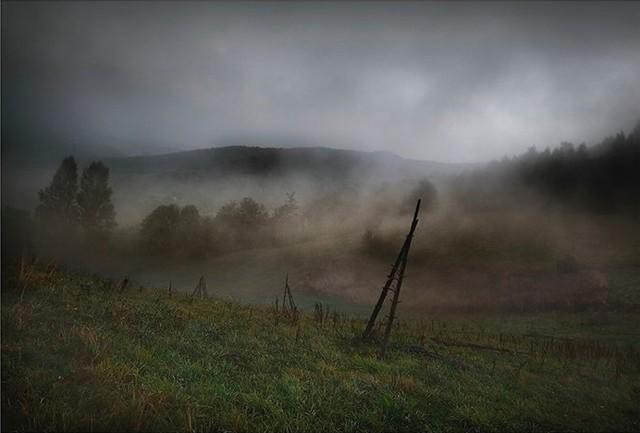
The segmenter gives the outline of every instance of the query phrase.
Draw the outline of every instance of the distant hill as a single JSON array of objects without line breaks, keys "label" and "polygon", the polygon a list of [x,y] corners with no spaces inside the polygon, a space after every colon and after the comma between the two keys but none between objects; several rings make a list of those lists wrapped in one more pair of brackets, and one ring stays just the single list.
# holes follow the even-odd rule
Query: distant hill
[{"label": "distant hill", "polygon": [[375,187],[387,182],[392,183],[426,177],[434,180],[449,174],[454,174],[474,166],[463,164],[452,164],[406,159],[389,152],[367,152],[319,147],[278,148],[274,147],[240,146],[235,145],[157,155],[116,158],[104,160],[110,168],[118,220],[126,224],[139,222],[143,216],[158,205],[170,203],[197,205],[205,214],[214,214],[221,205],[230,200],[236,200],[246,196],[254,197],[269,206],[275,206],[284,200],[286,192],[295,192],[297,198],[303,202],[323,194],[328,194],[348,188]]},{"label": "distant hill", "polygon": [[[225,201],[252,196],[272,205],[282,200],[286,191],[295,191],[297,198],[303,200],[315,193],[327,193],[348,185],[377,185],[384,182],[394,182],[426,176],[432,179],[449,174],[454,174],[474,166],[469,164],[453,164],[407,159],[389,152],[367,152],[321,147],[275,147],[273,140],[265,140],[270,147],[237,145],[238,141],[227,140],[228,145],[204,149],[152,155],[104,158],[82,155],[77,159],[81,167],[86,166],[93,159],[102,159],[110,169],[118,222],[126,224],[139,221],[144,214],[160,204],[174,203],[195,203],[205,212],[214,213]],[[3,201],[19,208],[32,209],[37,205],[37,192],[49,182],[60,161],[51,164],[3,169]],[[248,143],[257,144],[256,139]]]},{"label": "distant hill", "polygon": [[232,176],[281,177],[293,175],[302,175],[317,179],[351,180],[373,176],[385,180],[421,176],[437,176],[460,171],[470,166],[463,164],[452,164],[418,160],[406,159],[389,152],[367,152],[319,147],[278,148],[272,147],[239,146],[235,145],[149,156],[141,156],[111,159],[106,161],[115,176],[152,175],[170,176],[182,179],[195,178],[203,178],[212,179]]}]

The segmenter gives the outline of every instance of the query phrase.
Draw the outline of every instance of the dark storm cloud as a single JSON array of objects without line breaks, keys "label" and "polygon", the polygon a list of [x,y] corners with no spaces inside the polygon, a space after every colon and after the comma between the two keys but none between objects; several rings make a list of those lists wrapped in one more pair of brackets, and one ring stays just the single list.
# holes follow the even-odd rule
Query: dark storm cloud
[{"label": "dark storm cloud", "polygon": [[555,145],[561,140],[596,141],[617,130],[630,128],[640,115],[640,5],[632,3],[362,3],[228,3],[111,2],[35,3],[2,3],[2,70],[3,156],[65,153],[126,154],[205,147],[230,137],[284,137],[336,147],[392,151],[410,157],[448,161],[478,161],[518,152],[531,145]]}]

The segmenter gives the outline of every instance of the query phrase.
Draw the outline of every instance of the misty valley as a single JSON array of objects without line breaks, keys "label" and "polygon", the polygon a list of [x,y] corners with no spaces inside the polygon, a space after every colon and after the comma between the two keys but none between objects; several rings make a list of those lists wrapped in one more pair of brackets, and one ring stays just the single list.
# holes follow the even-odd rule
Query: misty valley
[{"label": "misty valley", "polygon": [[430,432],[640,432],[640,2],[261,1],[1,1],[0,178],[0,430],[4,432]]},{"label": "misty valley", "polygon": [[[637,130],[627,137],[619,136],[591,149],[569,145],[539,154],[534,150],[515,159],[484,167],[438,164],[406,160],[390,154],[371,154],[319,148],[275,149],[236,146],[152,157],[115,160],[104,168],[103,205],[98,201],[95,211],[61,201],[62,176],[77,177],[74,159],[65,160],[45,194],[33,219],[17,210],[5,213],[7,246],[29,239],[13,251],[50,258],[69,267],[157,288],[171,286],[175,292],[190,293],[203,275],[214,294],[243,303],[270,305],[279,294],[286,273],[304,306],[330,301],[344,311],[365,311],[376,295],[402,242],[416,199],[422,199],[421,223],[411,253],[411,277],[406,280],[407,313],[473,311],[528,311],[596,309],[619,302],[618,277],[634,273],[636,244],[637,180],[632,159],[637,151]],[[620,180],[602,186],[602,175],[584,171],[589,164],[615,171]],[[118,226],[111,214],[98,221],[100,212],[111,203],[110,175],[113,179],[114,215],[125,215]],[[48,206],[57,206],[81,219],[78,223]],[[569,176],[560,172],[562,165],[574,166]]]},{"label": "misty valley", "polygon": [[[7,333],[19,333],[25,320],[38,320],[37,306],[54,295],[62,308],[85,309],[86,320],[108,323],[120,315],[123,332],[157,332],[136,342],[169,350],[162,338],[186,338],[194,344],[209,344],[186,335],[189,317],[202,326],[234,311],[247,321],[268,321],[268,338],[293,338],[294,349],[284,349],[281,367],[286,369],[291,355],[301,350],[312,358],[321,345],[315,338],[337,338],[333,344],[356,343],[355,353],[388,364],[408,356],[414,362],[443,363],[459,374],[491,364],[487,377],[494,377],[497,364],[503,363],[502,379],[522,385],[520,374],[549,375],[545,368],[575,371],[584,380],[592,375],[616,378],[609,386],[637,390],[639,352],[636,322],[640,300],[637,157],[640,149],[640,129],[614,136],[593,147],[568,144],[541,153],[533,148],[523,155],[487,165],[449,165],[407,160],[393,155],[318,148],[264,148],[236,146],[157,156],[93,162],[81,169],[72,156],[62,161],[48,186],[40,190],[36,211],[3,208],[4,299],[11,299],[3,326]],[[403,243],[417,200],[422,200],[413,241],[404,259],[407,270],[396,316],[385,337],[383,356],[376,354],[389,316],[387,299],[365,340],[361,334],[386,278],[392,289],[398,278],[390,268]],[[622,427],[635,425],[634,404],[619,401],[630,409],[613,422],[607,415],[568,420],[533,420],[534,424],[580,427],[582,422]],[[70,330],[90,342],[93,360],[101,358],[97,331],[75,323]],[[225,418],[211,418],[204,410],[198,430],[229,424],[240,430],[254,428]],[[143,425],[153,429],[173,428],[189,419],[151,417]],[[422,418],[412,418],[395,424],[364,422],[365,428],[420,427]],[[128,414],[119,423],[104,417],[100,428],[131,427]],[[524,428],[507,417],[500,426]],[[225,333],[242,325],[227,319]],[[282,429],[291,422],[283,420],[272,427]],[[305,431],[303,416],[294,427]],[[31,423],[49,422],[38,414]],[[85,426],[83,418],[75,418],[75,426]],[[169,337],[176,325],[181,334]]]}]

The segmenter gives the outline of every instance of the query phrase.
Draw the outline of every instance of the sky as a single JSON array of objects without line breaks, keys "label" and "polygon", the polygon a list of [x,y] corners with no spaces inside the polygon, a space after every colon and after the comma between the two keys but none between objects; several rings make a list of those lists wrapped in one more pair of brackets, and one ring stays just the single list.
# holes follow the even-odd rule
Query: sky
[{"label": "sky", "polygon": [[223,3],[219,2],[2,2],[2,167],[60,158],[68,154],[111,156],[149,154],[208,147],[230,143],[274,146],[313,145],[375,151],[389,151],[405,157],[446,162],[480,162],[520,153],[531,147],[557,146],[561,141],[594,143],[620,130],[629,131],[640,117],[640,3],[586,2],[582,3],[344,2]]}]

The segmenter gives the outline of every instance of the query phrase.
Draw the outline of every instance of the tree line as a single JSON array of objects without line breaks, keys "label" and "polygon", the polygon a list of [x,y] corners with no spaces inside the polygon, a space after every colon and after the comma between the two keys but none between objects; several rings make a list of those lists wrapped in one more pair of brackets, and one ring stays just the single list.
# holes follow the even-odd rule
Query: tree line
[{"label": "tree line", "polygon": [[199,258],[239,249],[278,244],[285,239],[279,229],[286,226],[290,234],[292,225],[299,224],[297,203],[294,193],[288,193],[286,202],[269,213],[265,205],[248,196],[238,201],[231,201],[223,205],[213,217],[201,215],[197,207],[193,205],[179,206],[174,204],[157,206],[142,222],[139,233],[140,245],[146,254],[158,256],[183,256],[191,258]]},{"label": "tree line", "polygon": [[[175,204],[160,205],[149,213],[142,221],[137,232],[136,243],[144,254],[154,256],[182,256],[197,258],[232,250],[276,243],[284,239],[283,232],[291,232],[290,228],[296,221],[298,206],[294,192],[288,193],[285,202],[270,213],[264,205],[249,197],[227,203],[220,208],[214,217],[202,216],[195,205],[179,206]],[[35,210],[35,227],[40,241],[53,245],[62,240],[68,245],[78,240],[78,235],[83,235],[85,240],[93,244],[103,243],[109,240],[113,230],[117,225],[115,219],[116,214],[112,200],[113,191],[109,184],[109,169],[100,161],[91,162],[78,177],[78,166],[74,157],[70,156],[64,159],[56,171],[49,185],[38,193],[39,203]],[[16,213],[16,219],[26,220],[25,215]]]},{"label": "tree line", "polygon": [[463,203],[468,206],[479,206],[497,204],[507,196],[516,201],[525,201],[530,199],[527,193],[535,193],[537,200],[574,207],[580,210],[605,213],[622,212],[640,217],[640,120],[629,134],[622,132],[607,138],[598,144],[591,146],[585,144],[575,145],[569,142],[564,142],[554,149],[546,148],[540,152],[533,146],[521,155],[492,162],[486,168],[457,180],[457,190]]},{"label": "tree line", "polygon": [[610,211],[631,210],[636,212],[640,197],[640,122],[628,136],[621,132],[597,145],[589,149],[584,143],[576,147],[571,143],[565,142],[552,151],[547,150],[539,153],[533,148],[516,160],[514,169],[517,180],[530,187],[547,195],[574,205],[583,206],[594,210],[606,212]]},{"label": "tree line", "polygon": [[[606,212],[629,212],[640,217],[640,121],[629,134],[619,133],[593,146],[563,142],[558,148],[538,151],[534,146],[522,155],[493,162],[483,169],[454,179],[454,193],[463,207],[495,206],[512,206],[519,201],[531,202],[529,192],[537,193],[535,203],[559,203],[587,210]],[[294,193],[288,193],[285,201],[270,212],[265,205],[250,197],[225,203],[214,216],[202,216],[196,206],[162,205],[151,211],[142,221],[137,232],[136,244],[147,255],[202,257],[245,248],[278,244],[292,239],[308,215],[316,216],[340,214],[349,205],[341,202],[348,190],[341,193],[318,197],[301,212]],[[116,214],[112,200],[113,191],[109,183],[109,168],[100,161],[91,162],[79,175],[76,160],[71,156],[64,159],[46,188],[39,191],[34,221],[42,242],[55,246],[58,239],[75,240],[79,234],[92,244],[102,244],[107,241],[116,226]],[[426,210],[437,203],[437,192],[430,182],[424,178],[402,202],[400,207],[409,209],[417,197],[421,197]],[[25,214],[9,209],[3,209],[3,237],[14,230],[4,229],[9,226],[30,227],[31,222],[24,223]],[[370,229],[362,238],[363,248],[369,251],[380,250],[379,234]],[[17,240],[9,243],[24,244],[23,239],[12,233]],[[21,227],[20,233],[28,231]]]}]

